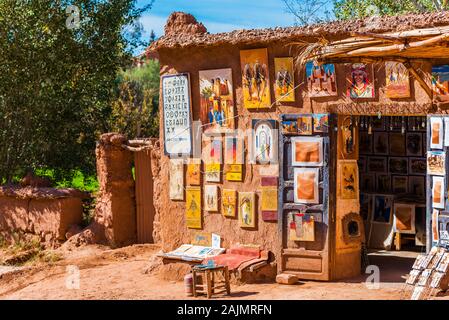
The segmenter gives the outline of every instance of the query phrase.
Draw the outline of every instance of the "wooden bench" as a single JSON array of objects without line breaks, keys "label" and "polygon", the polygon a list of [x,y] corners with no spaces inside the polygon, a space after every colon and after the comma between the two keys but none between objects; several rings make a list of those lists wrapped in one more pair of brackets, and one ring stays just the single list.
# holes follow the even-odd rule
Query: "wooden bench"
[{"label": "wooden bench", "polygon": [[[227,266],[216,266],[214,267],[201,268],[195,267],[192,268],[193,288],[193,295],[195,298],[199,294],[206,294],[208,299],[212,298],[212,294],[224,293],[225,292],[230,295],[229,271]],[[198,276],[201,275],[202,279],[202,284],[198,284]]]}]

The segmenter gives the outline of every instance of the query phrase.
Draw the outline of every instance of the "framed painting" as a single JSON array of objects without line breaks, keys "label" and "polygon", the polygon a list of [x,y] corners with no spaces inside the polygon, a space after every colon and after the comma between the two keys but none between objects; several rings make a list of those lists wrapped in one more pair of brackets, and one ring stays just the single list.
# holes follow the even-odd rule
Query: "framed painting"
[{"label": "framed painting", "polygon": [[277,139],[276,120],[254,119],[252,121],[253,134],[252,132],[252,157],[253,162],[262,164],[266,164],[277,161]]},{"label": "framed painting", "polygon": [[340,175],[339,183],[340,187],[340,197],[343,199],[359,199],[359,185],[358,166],[356,160],[338,160],[338,163]]},{"label": "framed painting", "polygon": [[427,167],[426,166],[426,162],[425,158],[409,158],[409,174],[412,175],[425,175]]},{"label": "framed painting", "polygon": [[445,209],[445,181],[444,177],[434,176],[432,178],[432,207],[435,208],[441,209]]},{"label": "framed painting", "polygon": [[386,76],[386,80],[385,93],[388,98],[392,99],[409,98],[410,96],[410,88],[409,71],[402,63],[390,61],[385,62]]},{"label": "framed painting", "polygon": [[184,200],[184,176],[183,163],[183,159],[170,159],[169,166],[169,175],[170,179],[169,184],[169,196],[171,200],[180,200],[180,201]]},{"label": "framed painting", "polygon": [[374,146],[374,153],[377,155],[388,155],[389,149],[389,136],[387,132],[375,132],[374,135],[374,142],[373,140]]},{"label": "framed painting", "polygon": [[394,222],[393,224],[395,232],[407,234],[415,234],[415,205],[396,203],[394,205]]},{"label": "framed painting", "polygon": [[421,157],[423,154],[423,139],[422,141],[423,135],[420,133],[407,133],[406,138],[406,155],[408,156],[417,157]]},{"label": "framed painting", "polygon": [[295,137],[291,139],[292,147],[292,166],[323,166],[323,138],[319,137]]},{"label": "framed painting", "polygon": [[313,117],[310,115],[306,115],[302,116],[299,116],[297,120],[297,124],[298,134],[303,135],[312,135],[313,133]]},{"label": "framed painting", "polygon": [[374,198],[374,202],[372,218],[372,223],[387,224],[391,224],[392,209],[394,197],[393,196],[379,195],[375,195]]},{"label": "framed painting", "polygon": [[406,154],[406,145],[405,141],[406,136],[404,134],[400,133],[389,133],[389,155],[394,156],[405,156]]},{"label": "framed painting", "polygon": [[261,187],[261,207],[262,219],[265,221],[273,221],[277,220],[278,204],[278,187]]},{"label": "framed painting", "polygon": [[427,154],[427,173],[431,175],[439,175],[444,176],[446,172],[445,163],[446,153],[443,151],[428,151]]},{"label": "framed painting", "polygon": [[187,186],[186,191],[186,224],[188,228],[199,229],[203,228],[202,227],[201,192],[201,187],[197,186]]},{"label": "framed painting", "polygon": [[328,132],[329,124],[329,118],[328,114],[313,114],[313,132],[318,133],[326,133]]},{"label": "framed painting", "polygon": [[371,192],[375,191],[375,174],[367,174],[363,173],[365,174],[360,174],[360,190],[364,192]]},{"label": "framed painting", "polygon": [[432,241],[434,242],[438,242],[439,240],[439,210],[433,209],[432,214],[432,219],[431,224],[432,222]]},{"label": "framed painting", "polygon": [[337,96],[337,82],[335,66],[334,64],[327,64],[319,65],[314,62],[308,62],[306,65],[306,69],[307,83],[309,96],[313,98],[322,97]]},{"label": "framed painting", "polygon": [[297,134],[298,134],[298,123],[297,121],[285,120],[287,121],[282,121],[281,126],[282,124],[282,132],[284,135]]},{"label": "framed painting", "polygon": [[240,227],[245,228],[256,228],[256,219],[255,196],[254,192],[238,192],[239,214],[239,221]]},{"label": "framed painting", "polygon": [[376,192],[383,193],[387,193],[391,192],[391,176],[387,174],[376,174]]},{"label": "framed painting", "polygon": [[435,95],[439,101],[449,101],[449,65],[436,65],[432,67],[432,80],[431,78],[432,86],[432,90]]},{"label": "framed painting", "polygon": [[288,230],[288,237],[290,241],[315,241],[315,225],[314,216],[298,212],[299,211],[288,212],[287,220]]},{"label": "framed painting", "polygon": [[360,154],[372,154],[373,152],[373,136],[372,134],[368,134],[368,132],[364,131],[360,131],[359,134],[360,139],[359,150]]},{"label": "framed painting", "polygon": [[319,204],[319,168],[294,168],[294,203]]},{"label": "framed painting", "polygon": [[205,211],[214,212],[218,212],[218,186],[216,185],[205,185],[204,188],[204,202],[205,200],[204,209]]},{"label": "framed painting", "polygon": [[224,150],[225,176],[227,181],[242,181],[243,177],[244,151],[244,139],[239,137],[230,135],[227,135],[223,138],[225,139]]},{"label": "framed painting", "polygon": [[372,64],[354,63],[356,64],[346,64],[347,83],[346,96],[352,99],[366,99],[375,98],[375,90],[373,78],[374,70]]},{"label": "framed painting", "polygon": [[390,157],[389,160],[389,173],[394,174],[408,174],[408,158],[406,157]]},{"label": "framed painting", "polygon": [[271,108],[270,83],[268,61],[268,53],[266,48],[245,50],[240,51],[243,97],[244,107],[248,109],[262,109]]},{"label": "framed painting", "polygon": [[393,176],[392,179],[392,192],[395,194],[403,194],[408,192],[408,177],[406,176]]},{"label": "framed painting", "polygon": [[205,182],[221,182],[221,174],[222,152],[222,140],[221,136],[219,137],[209,136],[203,135],[203,145],[202,156],[205,168]]},{"label": "framed painting", "polygon": [[187,160],[186,185],[190,185],[197,186],[201,184],[201,159],[190,158]]},{"label": "framed painting", "polygon": [[222,203],[221,201],[222,207],[222,215],[226,217],[228,217],[235,218],[237,210],[236,211],[237,199],[237,191],[235,190],[227,189],[223,189],[222,192]]},{"label": "framed painting", "polygon": [[277,102],[295,102],[295,94],[294,87],[295,89],[294,80],[294,65],[292,57],[287,57],[285,58],[274,58],[275,70],[275,75],[276,77],[274,86],[275,98]]},{"label": "framed painting", "polygon": [[431,125],[430,132],[431,136],[430,141],[430,148],[433,149],[440,149],[440,151],[443,147],[443,138],[444,134],[443,129],[443,119],[438,117],[431,117],[430,120],[430,127]]},{"label": "framed painting", "polygon": [[386,130],[386,118],[384,117],[378,118],[380,117],[369,117],[370,124],[372,128],[373,131],[382,131]]},{"label": "framed painting", "polygon": [[230,130],[234,129],[234,97],[233,92],[232,69],[228,68],[229,69],[220,69],[199,71],[200,101],[200,118],[205,131],[210,129],[220,131]]},{"label": "framed painting", "polygon": [[408,182],[409,186],[408,187],[408,191],[409,193],[421,198],[421,197],[425,197],[426,193],[425,186],[425,177],[423,176],[409,176],[408,178]]},{"label": "framed painting", "polygon": [[369,157],[368,160],[368,172],[371,173],[387,173],[387,158],[385,157]]}]

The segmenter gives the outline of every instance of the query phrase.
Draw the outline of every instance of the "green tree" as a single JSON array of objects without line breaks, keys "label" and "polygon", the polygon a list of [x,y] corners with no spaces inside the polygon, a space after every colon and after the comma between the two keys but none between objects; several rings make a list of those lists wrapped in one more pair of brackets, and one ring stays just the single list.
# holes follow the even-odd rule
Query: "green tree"
[{"label": "green tree", "polygon": [[136,19],[151,5],[138,9],[135,0],[43,0],[35,1],[13,0],[0,0],[0,182],[9,181],[29,168],[53,168],[57,179],[66,177],[79,170],[88,175],[95,172],[95,144],[100,133],[108,131],[115,91],[117,87],[117,72],[131,60],[133,50],[141,45]]}]

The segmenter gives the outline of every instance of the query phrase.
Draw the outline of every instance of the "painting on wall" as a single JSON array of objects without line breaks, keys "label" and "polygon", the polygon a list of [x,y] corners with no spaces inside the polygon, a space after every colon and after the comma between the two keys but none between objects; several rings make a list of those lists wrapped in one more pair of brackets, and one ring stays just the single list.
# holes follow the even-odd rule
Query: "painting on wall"
[{"label": "painting on wall", "polygon": [[427,173],[431,175],[439,175],[444,176],[445,174],[445,163],[446,153],[443,151],[428,151],[427,154]]},{"label": "painting on wall", "polygon": [[222,152],[222,142],[221,137],[213,137],[203,136],[203,145],[202,156],[205,168],[205,182],[221,182],[221,174]]},{"label": "painting on wall", "polygon": [[192,185],[196,186],[201,184],[201,159],[189,158],[187,161],[186,183],[188,185]]},{"label": "painting on wall", "polygon": [[389,155],[396,156],[405,156],[406,154],[406,150],[405,135],[401,133],[390,133],[389,136]]},{"label": "painting on wall", "polygon": [[443,209],[445,208],[445,184],[444,177],[434,176],[432,178],[432,205],[434,208]]},{"label": "painting on wall", "polygon": [[393,174],[408,174],[408,158],[404,157],[390,157],[389,160],[389,172]]},{"label": "painting on wall", "polygon": [[409,176],[408,179],[409,186],[408,187],[408,192],[418,197],[425,197],[425,177],[423,176]]},{"label": "painting on wall", "polygon": [[204,210],[206,211],[213,212],[217,212],[218,210],[218,186],[216,185],[205,185],[204,188],[204,202],[205,202],[204,206]]},{"label": "painting on wall", "polygon": [[294,203],[302,203],[309,204],[307,203],[318,204],[319,202],[319,168],[294,168]]},{"label": "painting on wall", "polygon": [[291,139],[292,147],[292,166],[323,166],[323,139],[320,137],[295,137]]},{"label": "painting on wall", "polygon": [[430,120],[430,127],[431,125],[430,132],[431,136],[430,141],[430,148],[433,149],[440,149],[440,151],[443,147],[443,122],[442,118],[434,117],[433,116]]},{"label": "painting on wall", "polygon": [[297,134],[298,132],[298,125],[297,121],[287,120],[283,121],[282,122],[282,133],[285,135],[293,134]]},{"label": "painting on wall", "polygon": [[244,107],[249,109],[271,108],[270,86],[268,60],[267,48],[260,49],[244,50],[240,51],[242,82]]},{"label": "painting on wall", "polygon": [[232,69],[220,69],[199,71],[200,101],[200,117],[204,130],[212,129],[213,130],[221,131],[229,129],[234,129],[234,99],[233,92]]},{"label": "painting on wall", "polygon": [[360,141],[359,148],[359,152],[362,154],[371,154],[373,151],[373,136],[372,134],[368,134],[368,132],[362,131],[359,134]]},{"label": "painting on wall", "polygon": [[439,217],[439,210],[433,209],[432,214],[432,240],[433,242],[437,242],[439,239],[439,221],[438,223]]},{"label": "painting on wall", "polygon": [[388,133],[386,132],[377,132],[375,133],[374,134],[374,153],[377,155],[388,155],[389,149],[389,142]]},{"label": "painting on wall", "polygon": [[387,158],[385,157],[369,157],[368,160],[368,172],[373,173],[386,173],[387,171]]},{"label": "painting on wall", "polygon": [[237,200],[237,194],[236,190],[224,189],[222,191],[222,215],[226,217],[232,217],[232,218],[236,217],[236,212],[237,212],[236,208]]},{"label": "painting on wall", "polygon": [[409,234],[415,234],[415,206],[413,205],[396,203],[394,206],[394,222],[393,224],[395,232]]},{"label": "painting on wall", "polygon": [[315,225],[314,216],[310,215],[298,212],[298,211],[288,212],[288,219],[287,223],[288,227],[288,237],[290,241],[315,241]]},{"label": "painting on wall", "polygon": [[225,170],[225,176],[227,181],[242,181],[243,177],[244,151],[244,139],[236,136],[225,136],[224,154]]},{"label": "painting on wall", "polygon": [[340,187],[340,195],[342,199],[358,199],[359,187],[358,166],[356,160],[339,160],[338,162],[340,174],[340,179],[339,183]]},{"label": "painting on wall", "polygon": [[409,156],[418,157],[422,156],[423,152],[423,144],[422,137],[423,137],[421,133],[407,133],[406,138],[406,151],[407,149],[406,155]]},{"label": "painting on wall", "polygon": [[326,133],[328,132],[329,124],[329,115],[327,114],[314,114],[313,117],[313,132],[318,133]]},{"label": "painting on wall", "polygon": [[297,120],[297,125],[298,133],[301,135],[312,135],[313,133],[313,117],[310,115],[307,115],[303,116],[299,116]]},{"label": "painting on wall", "polygon": [[407,193],[408,191],[408,177],[406,176],[393,176],[392,179],[392,190],[394,194],[400,194]]},{"label": "painting on wall", "polygon": [[320,97],[337,96],[337,81],[335,68],[334,64],[327,64],[319,65],[313,62],[308,62],[306,65],[306,71],[307,81],[309,96],[313,98]]},{"label": "painting on wall", "polygon": [[276,161],[277,155],[277,143],[276,120],[267,120],[253,119],[252,122],[253,133],[252,140],[252,158],[256,163],[260,163],[265,164]]},{"label": "painting on wall", "polygon": [[274,86],[275,98],[277,102],[295,102],[294,81],[294,66],[292,57],[288,57],[284,58],[274,58],[275,68],[275,75],[276,77]]},{"label": "painting on wall", "polygon": [[376,190],[378,190],[378,192],[387,193],[391,191],[391,178],[389,174],[377,174],[376,177],[377,178],[376,183]]},{"label": "painting on wall", "polygon": [[373,79],[373,64],[354,63],[356,64],[346,64],[347,84],[347,97],[354,99],[365,98],[375,98],[375,91]]},{"label": "painting on wall", "polygon": [[255,228],[256,224],[255,194],[254,192],[238,192],[239,214],[239,221],[240,227],[245,228]]},{"label": "painting on wall", "polygon": [[278,219],[278,177],[272,176],[261,176],[261,209],[262,219],[265,221],[277,221]]},{"label": "painting on wall", "polygon": [[387,97],[391,99],[402,98],[406,98],[410,97],[410,87],[409,72],[407,68],[401,63],[391,61],[385,62],[386,76],[386,83],[385,92]]},{"label": "painting on wall", "polygon": [[426,160],[425,160],[421,158],[409,158],[409,174],[414,175],[425,175],[427,167],[426,166]]},{"label": "painting on wall", "polygon": [[372,218],[372,222],[375,223],[390,224],[391,222],[392,207],[394,196],[376,195],[374,197],[374,204]]},{"label": "painting on wall", "polygon": [[186,191],[186,223],[188,228],[200,229],[202,228],[201,201],[201,187],[195,186],[187,186]]},{"label": "painting on wall", "polygon": [[184,200],[184,176],[183,163],[183,159],[170,159],[169,168],[169,175],[170,179],[169,184],[169,196],[171,200]]},{"label": "painting on wall", "polygon": [[449,65],[437,65],[432,67],[432,89],[434,93],[440,101],[449,101]]}]

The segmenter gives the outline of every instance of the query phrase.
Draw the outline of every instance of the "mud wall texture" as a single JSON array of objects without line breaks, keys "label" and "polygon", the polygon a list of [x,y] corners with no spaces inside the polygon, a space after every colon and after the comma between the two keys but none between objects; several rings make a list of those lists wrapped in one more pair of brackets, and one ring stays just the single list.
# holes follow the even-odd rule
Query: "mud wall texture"
[{"label": "mud wall texture", "polygon": [[125,136],[113,133],[109,133],[101,136],[96,149],[97,169],[97,175],[100,187],[97,198],[95,213],[95,223],[103,227],[104,237],[108,244],[112,246],[122,246],[131,244],[136,242],[136,216],[135,193],[135,185],[131,171],[134,157],[133,153],[121,147],[127,140]]}]

